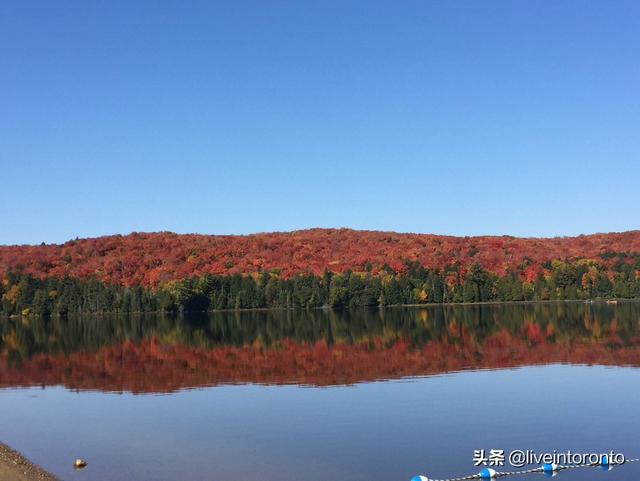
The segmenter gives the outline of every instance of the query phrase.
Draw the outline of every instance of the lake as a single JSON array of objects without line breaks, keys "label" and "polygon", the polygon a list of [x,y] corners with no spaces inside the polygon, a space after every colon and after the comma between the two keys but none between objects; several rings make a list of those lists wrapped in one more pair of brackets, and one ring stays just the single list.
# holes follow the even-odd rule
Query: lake
[{"label": "lake", "polygon": [[[557,303],[416,307],[347,311],[246,311],[177,316],[108,316],[85,319],[0,319],[0,439],[64,480],[157,481],[206,480],[281,481],[297,480],[406,481],[418,473],[438,479],[475,474],[474,450],[533,450],[537,452],[621,452],[629,458],[640,458],[640,418],[640,303],[608,303]],[[589,468],[559,472],[559,477],[576,480],[636,480],[640,475],[640,462],[604,470]],[[71,464],[78,457],[88,460],[88,468],[76,472]],[[497,471],[515,470],[507,464]]]}]

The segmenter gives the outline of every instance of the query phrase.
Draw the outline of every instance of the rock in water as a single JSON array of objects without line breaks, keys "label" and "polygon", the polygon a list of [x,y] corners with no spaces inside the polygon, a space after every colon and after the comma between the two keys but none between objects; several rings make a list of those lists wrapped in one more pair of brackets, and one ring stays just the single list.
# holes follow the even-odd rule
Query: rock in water
[{"label": "rock in water", "polygon": [[86,467],[87,466],[87,462],[85,460],[81,459],[76,459],[74,464],[74,468],[77,469],[82,469]]}]

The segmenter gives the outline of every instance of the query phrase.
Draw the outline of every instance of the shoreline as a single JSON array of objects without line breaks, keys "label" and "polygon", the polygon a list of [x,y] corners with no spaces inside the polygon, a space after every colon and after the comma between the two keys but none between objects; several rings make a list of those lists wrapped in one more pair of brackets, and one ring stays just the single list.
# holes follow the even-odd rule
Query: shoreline
[{"label": "shoreline", "polygon": [[19,452],[0,442],[0,479],[10,481],[60,481],[60,479],[45,470],[32,462],[25,457]]},{"label": "shoreline", "polygon": [[[542,305],[570,303],[589,304],[602,304],[613,305],[640,302],[640,298],[605,298],[571,299],[524,300],[514,301],[506,301],[494,300],[470,302],[459,302],[390,304],[383,306],[359,306],[355,308],[322,306],[310,308],[290,307],[268,307],[202,310],[186,310],[182,312],[162,310],[144,311],[118,311],[82,312],[67,314],[66,317],[80,317],[88,315],[94,316],[129,315],[159,315],[182,316],[186,314],[200,314],[246,312],[303,311],[347,311],[356,309],[373,310],[379,310],[405,308],[453,307],[462,306],[522,305],[533,305],[538,304]],[[24,317],[18,314],[8,315],[0,315],[0,319],[15,319]],[[26,317],[43,317],[31,314]],[[59,315],[51,315],[50,318],[59,318]]]}]

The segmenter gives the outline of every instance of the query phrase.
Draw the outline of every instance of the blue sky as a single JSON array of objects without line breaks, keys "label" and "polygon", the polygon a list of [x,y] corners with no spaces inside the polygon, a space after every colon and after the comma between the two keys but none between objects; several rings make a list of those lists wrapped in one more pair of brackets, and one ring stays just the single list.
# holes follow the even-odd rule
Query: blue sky
[{"label": "blue sky", "polygon": [[45,2],[4,0],[0,8],[0,244],[58,242],[71,238],[137,231],[240,233],[297,229],[318,226],[454,234],[569,235],[640,228],[640,3],[635,1],[340,1]]}]

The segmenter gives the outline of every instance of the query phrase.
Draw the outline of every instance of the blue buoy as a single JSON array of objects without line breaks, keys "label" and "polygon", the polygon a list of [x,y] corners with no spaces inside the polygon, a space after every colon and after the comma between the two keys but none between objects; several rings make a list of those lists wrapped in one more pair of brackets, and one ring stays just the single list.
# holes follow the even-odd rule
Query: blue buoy
[{"label": "blue buoy", "polygon": [[412,478],[411,481],[429,481],[428,477],[421,475],[417,475]]},{"label": "blue buoy", "polygon": [[601,460],[600,468],[605,471],[609,471],[612,470],[613,466],[610,462],[607,455],[604,455]]},{"label": "blue buoy", "polygon": [[496,471],[490,468],[485,468],[478,474],[481,478],[486,479],[491,479],[496,477]]},{"label": "blue buoy", "polygon": [[558,465],[554,463],[546,463],[541,466],[541,468],[544,475],[544,476],[549,477],[553,477],[557,475],[558,467]]}]

